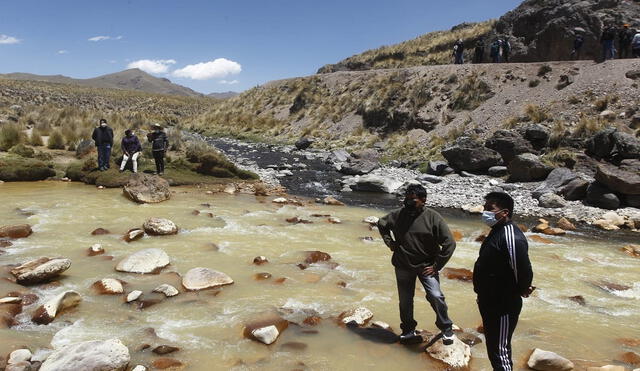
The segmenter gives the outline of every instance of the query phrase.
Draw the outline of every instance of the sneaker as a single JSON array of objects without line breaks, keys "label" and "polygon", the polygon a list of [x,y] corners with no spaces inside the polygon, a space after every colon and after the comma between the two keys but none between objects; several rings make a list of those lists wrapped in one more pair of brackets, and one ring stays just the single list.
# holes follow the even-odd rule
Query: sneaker
[{"label": "sneaker", "polygon": [[423,341],[422,337],[418,331],[414,330],[407,332],[403,332],[399,337],[400,342],[404,344],[408,344],[419,343]]},{"label": "sneaker", "polygon": [[455,335],[452,329],[450,328],[449,328],[442,333],[442,340],[444,345],[452,345],[454,341]]}]

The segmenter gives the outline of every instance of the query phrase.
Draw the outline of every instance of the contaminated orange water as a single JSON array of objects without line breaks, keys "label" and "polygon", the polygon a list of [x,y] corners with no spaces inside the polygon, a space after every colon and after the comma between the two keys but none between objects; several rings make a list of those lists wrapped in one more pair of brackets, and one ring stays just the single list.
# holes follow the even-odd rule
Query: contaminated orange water
[{"label": "contaminated orange water", "polygon": [[[157,356],[141,345],[175,345],[182,350],[168,355],[183,362],[189,370],[268,369],[353,370],[428,369],[434,366],[423,354],[396,344],[389,345],[370,342],[336,325],[332,318],[344,311],[363,305],[374,312],[374,320],[385,321],[397,330],[399,326],[395,281],[388,251],[377,234],[361,221],[369,215],[382,216],[383,210],[317,205],[281,206],[271,203],[271,199],[246,195],[206,194],[197,188],[174,188],[173,199],[159,204],[137,205],[124,198],[118,189],[99,190],[91,186],[59,182],[1,183],[0,225],[31,223],[35,234],[17,241],[0,256],[1,265],[16,264],[42,256],[71,258],[73,264],[56,287],[32,287],[40,301],[24,308],[16,327],[0,330],[0,354],[25,345],[34,350],[87,340],[118,338],[129,347],[133,364],[150,365]],[[534,283],[538,288],[532,298],[526,300],[514,338],[514,360],[520,368],[533,347],[553,351],[573,360],[608,364],[628,350],[616,340],[620,338],[640,338],[640,261],[620,252],[623,242],[595,240],[576,233],[561,237],[550,237],[552,245],[530,241],[530,254],[535,274]],[[291,325],[271,347],[243,338],[243,325],[281,307],[313,308],[325,319],[311,331]],[[481,322],[470,283],[441,278],[453,322],[463,329],[474,330]],[[163,283],[171,283],[182,293],[143,310],[124,302],[123,296],[98,296],[90,286],[101,278],[117,278],[126,282],[125,291],[142,290],[146,299],[161,298],[150,290]],[[114,267],[125,255],[150,247],[162,248],[171,258],[171,265],[158,275],[138,275],[116,272]],[[472,269],[480,244],[473,239],[485,229],[477,218],[449,219],[451,228],[461,231],[464,236],[448,266]],[[185,292],[175,273],[183,274],[193,267],[207,267],[227,273],[236,282],[218,291]],[[64,290],[76,290],[84,299],[76,309],[60,316],[52,324],[41,326],[30,322],[31,313],[43,302]],[[166,217],[180,226],[180,233],[174,236],[150,237],[129,243],[119,239],[128,229],[141,226],[149,217]],[[415,301],[415,315],[421,329],[436,331],[433,313],[419,288]],[[314,265],[303,271],[295,265],[303,260],[302,251],[317,250],[328,252],[339,266]],[[472,347],[472,369],[490,369],[483,343]],[[86,249],[99,242],[113,259],[87,256]],[[605,291],[592,283],[604,281],[631,286],[625,291]],[[288,224],[285,219],[295,216],[311,219],[313,224]],[[311,214],[325,214],[340,218],[343,224],[332,224]],[[16,289],[17,285],[1,280],[0,296]],[[260,266],[252,264],[254,256],[265,255],[270,262]],[[101,226],[113,234],[93,237],[90,232]],[[273,278],[256,282],[254,274],[268,271]],[[567,298],[582,294],[587,303],[584,307]],[[304,343],[303,349],[286,345],[292,342]],[[159,338],[149,335],[151,327]],[[283,284],[275,281],[286,276]]]}]

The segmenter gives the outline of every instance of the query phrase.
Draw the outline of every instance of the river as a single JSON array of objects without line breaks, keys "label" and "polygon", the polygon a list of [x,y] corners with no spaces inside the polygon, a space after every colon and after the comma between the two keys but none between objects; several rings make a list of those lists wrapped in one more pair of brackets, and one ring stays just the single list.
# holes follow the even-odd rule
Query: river
[{"label": "river", "polygon": [[[147,350],[138,350],[142,344],[179,346],[181,350],[170,355],[188,365],[188,370],[278,370],[289,369],[342,370],[363,369],[376,370],[429,368],[433,366],[424,356],[397,344],[379,344],[365,340],[335,324],[331,317],[358,306],[365,306],[375,313],[374,320],[385,321],[398,330],[397,292],[389,252],[376,233],[361,221],[369,215],[382,216],[386,211],[371,207],[342,207],[311,204],[304,206],[278,206],[268,198],[249,195],[207,194],[202,189],[177,187],[171,200],[155,205],[137,205],[125,199],[119,189],[104,189],[64,182],[0,183],[0,225],[31,223],[35,234],[17,241],[0,256],[0,265],[15,264],[41,256],[62,256],[72,259],[72,265],[58,285],[31,287],[40,300],[25,308],[16,327],[0,330],[0,354],[25,345],[34,350],[84,340],[119,338],[129,347],[133,364],[150,365],[157,356]],[[559,237],[546,237],[554,243],[529,242],[537,290],[526,302],[513,340],[515,364],[521,365],[533,347],[554,351],[572,360],[609,364],[623,352],[640,348],[624,348],[617,339],[640,337],[640,261],[620,252],[625,243],[572,233]],[[244,324],[282,306],[314,308],[325,319],[311,331],[291,325],[272,346],[267,346],[241,337]],[[142,290],[146,298],[160,297],[149,292],[161,283],[171,283],[182,293],[143,310],[124,302],[122,296],[98,296],[90,286],[101,278],[117,278],[126,282],[125,291]],[[470,283],[441,278],[452,318],[459,327],[473,331],[481,322]],[[115,272],[114,265],[127,254],[149,247],[162,248],[171,258],[171,265],[158,275],[137,275]],[[480,244],[473,239],[485,229],[478,219],[447,217],[452,229],[459,230],[464,236],[448,266],[472,269]],[[174,272],[183,274],[193,267],[207,267],[227,273],[236,283],[217,291],[185,292]],[[76,290],[84,299],[76,309],[62,315],[49,325],[34,325],[29,315],[48,298],[65,290]],[[149,237],[128,244],[119,238],[129,229],[140,226],[150,217],[165,217],[177,223],[181,231],[175,236]],[[307,249],[328,252],[339,266],[314,265],[303,271],[296,266]],[[421,328],[435,332],[434,317],[419,288],[416,297],[416,318]],[[472,347],[472,370],[490,369],[483,343]],[[86,249],[98,242],[114,260],[87,256]],[[599,288],[597,282],[624,284],[631,288],[618,291]],[[311,224],[289,224],[284,219],[298,215],[315,221]],[[1,279],[0,296],[14,290],[18,286]],[[312,213],[339,217],[343,224],[332,224]],[[251,263],[258,254],[266,256],[270,262],[259,267]],[[90,232],[101,226],[113,234],[93,237]],[[256,281],[255,273],[270,272],[271,279]],[[567,298],[576,295],[584,296],[584,306]],[[160,339],[150,337],[148,328],[153,328]],[[275,282],[279,277],[287,277],[282,285]]]}]

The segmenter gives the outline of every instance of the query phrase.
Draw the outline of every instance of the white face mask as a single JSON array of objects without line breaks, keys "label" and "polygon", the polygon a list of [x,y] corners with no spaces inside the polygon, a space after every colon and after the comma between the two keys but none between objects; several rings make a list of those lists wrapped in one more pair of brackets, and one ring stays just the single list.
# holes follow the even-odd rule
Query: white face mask
[{"label": "white face mask", "polygon": [[[483,222],[490,227],[492,227],[498,223],[500,219],[496,219],[496,212],[488,211],[483,211],[482,215],[481,217]],[[504,210],[500,210],[498,212],[502,211]]]},{"label": "white face mask", "polygon": [[108,125],[105,123],[101,123],[100,125],[101,127],[105,127]]}]

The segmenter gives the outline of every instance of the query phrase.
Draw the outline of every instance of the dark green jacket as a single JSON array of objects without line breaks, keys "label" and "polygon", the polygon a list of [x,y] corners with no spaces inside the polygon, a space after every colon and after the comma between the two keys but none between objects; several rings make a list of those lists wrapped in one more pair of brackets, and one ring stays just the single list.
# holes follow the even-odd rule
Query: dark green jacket
[{"label": "dark green jacket", "polygon": [[[425,208],[416,215],[412,215],[404,208],[393,211],[387,215],[379,219],[378,227],[385,244],[393,250],[392,264],[398,268],[417,270],[421,270],[428,266],[435,265],[437,270],[442,269],[451,257],[456,247],[456,243],[447,225],[441,215],[432,209]],[[395,243],[391,236],[391,231],[395,237]]]}]

